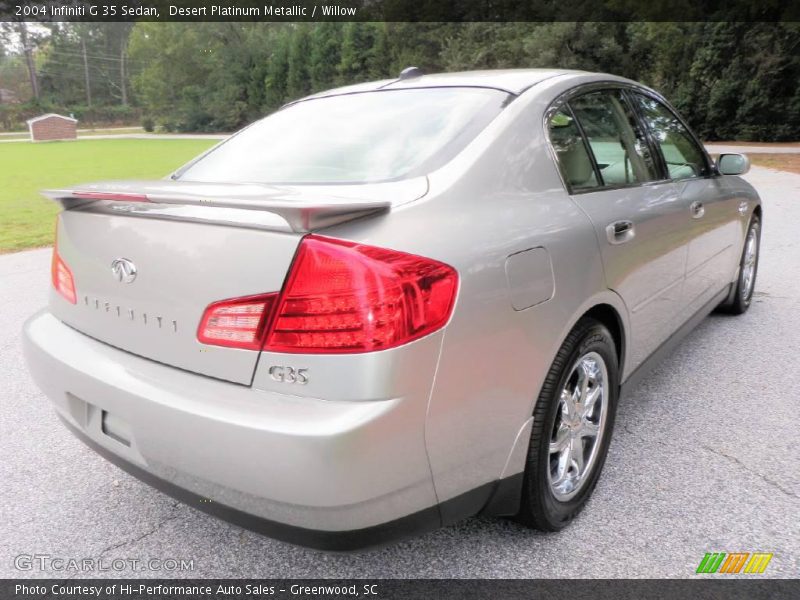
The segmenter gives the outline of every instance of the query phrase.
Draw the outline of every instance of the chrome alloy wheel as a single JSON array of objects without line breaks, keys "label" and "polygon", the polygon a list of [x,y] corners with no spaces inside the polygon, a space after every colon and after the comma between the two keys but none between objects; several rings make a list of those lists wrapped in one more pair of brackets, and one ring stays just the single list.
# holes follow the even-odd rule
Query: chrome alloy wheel
[{"label": "chrome alloy wheel", "polygon": [[549,446],[549,462],[548,479],[553,493],[558,501],[567,501],[577,494],[589,478],[597,458],[606,426],[608,401],[608,371],[604,360],[597,352],[590,352],[578,358],[572,368],[560,395],[556,418],[554,423]]},{"label": "chrome alloy wheel", "polygon": [[752,293],[754,284],[758,250],[758,236],[756,227],[750,227],[746,241],[744,257],[742,267],[743,297],[745,300],[749,299]]}]

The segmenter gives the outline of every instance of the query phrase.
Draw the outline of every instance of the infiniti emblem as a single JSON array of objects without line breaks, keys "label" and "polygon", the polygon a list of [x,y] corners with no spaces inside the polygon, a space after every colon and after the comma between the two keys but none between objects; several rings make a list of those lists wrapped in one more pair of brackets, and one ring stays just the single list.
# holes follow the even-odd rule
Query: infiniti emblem
[{"label": "infiniti emblem", "polygon": [[119,282],[126,283],[132,283],[135,279],[137,275],[137,270],[135,264],[130,260],[126,258],[117,258],[111,262],[111,270],[114,276]]}]

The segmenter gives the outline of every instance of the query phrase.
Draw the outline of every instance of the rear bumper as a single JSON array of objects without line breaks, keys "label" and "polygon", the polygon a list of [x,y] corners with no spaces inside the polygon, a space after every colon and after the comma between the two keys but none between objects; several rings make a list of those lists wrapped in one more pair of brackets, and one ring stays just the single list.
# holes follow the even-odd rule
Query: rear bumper
[{"label": "rear bumper", "polygon": [[379,545],[387,542],[438,528],[441,524],[439,506],[432,506],[409,515],[384,523],[359,529],[342,531],[329,531],[295,526],[261,517],[220,503],[210,502],[207,498],[160,478],[113,453],[70,423],[63,416],[59,415],[63,423],[75,436],[100,455],[138,479],[184,503],[202,511],[258,533],[287,542],[328,551],[349,551]]},{"label": "rear bumper", "polygon": [[166,366],[117,349],[79,333],[44,311],[30,318],[24,328],[24,350],[31,374],[69,428],[92,448],[133,475],[199,509],[279,539],[323,549],[346,550],[377,544],[395,537],[437,527],[442,523],[425,450],[424,429],[427,398],[417,395],[371,401],[331,401],[285,395],[221,381]]}]

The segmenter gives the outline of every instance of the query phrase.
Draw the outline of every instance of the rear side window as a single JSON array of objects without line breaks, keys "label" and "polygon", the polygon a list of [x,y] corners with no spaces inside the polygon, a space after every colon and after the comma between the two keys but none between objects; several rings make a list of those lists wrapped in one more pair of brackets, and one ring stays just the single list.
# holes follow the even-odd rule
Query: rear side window
[{"label": "rear side window", "polygon": [[708,166],[703,152],[689,131],[665,105],[654,99],[634,92],[632,96],[639,107],[643,118],[660,148],[667,167],[670,179],[682,179],[703,176],[708,173]]},{"label": "rear side window", "polygon": [[583,189],[595,187],[599,185],[590,156],[585,145],[583,138],[571,113],[567,107],[562,107],[551,117],[548,125],[550,140],[555,151],[562,177],[571,189]]},{"label": "rear side window", "polygon": [[287,107],[252,125],[180,172],[177,177],[182,180],[212,182],[292,183],[355,183],[385,181],[426,173],[444,164],[464,148],[502,109],[509,98],[507,93],[492,89],[451,87],[377,91],[334,96],[308,100]]},{"label": "rear side window", "polygon": [[652,181],[660,179],[657,167],[644,134],[633,116],[625,99],[619,90],[606,90],[585,94],[569,101],[573,113],[580,123],[595,159],[604,186],[622,186]]}]

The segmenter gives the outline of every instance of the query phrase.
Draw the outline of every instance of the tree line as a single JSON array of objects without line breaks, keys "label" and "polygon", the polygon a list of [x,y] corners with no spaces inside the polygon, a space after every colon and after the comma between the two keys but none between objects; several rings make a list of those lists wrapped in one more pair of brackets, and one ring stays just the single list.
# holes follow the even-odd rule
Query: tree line
[{"label": "tree line", "polygon": [[[50,106],[68,111],[116,111],[121,115],[140,115],[144,125],[171,131],[232,131],[276,109],[288,101],[327,88],[369,80],[395,77],[410,64],[429,72],[493,68],[554,67],[607,72],[635,79],[656,88],[672,101],[704,138],[774,141],[800,140],[800,24],[727,22],[691,23],[568,23],[144,23],[50,24],[51,33],[36,40],[35,67],[38,72],[39,97],[31,108]],[[18,87],[25,56],[18,50],[9,52],[7,44],[5,56],[0,53],[0,90],[16,63]]]},{"label": "tree line", "polygon": [[132,79],[127,48],[133,23],[55,23],[34,25],[21,22],[2,22],[0,29],[0,127],[7,129],[17,128],[24,119],[44,111],[51,111],[73,114],[80,119],[91,121],[96,115],[100,121],[130,121],[138,118],[138,110],[132,97]]}]

